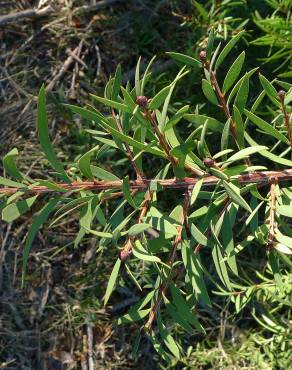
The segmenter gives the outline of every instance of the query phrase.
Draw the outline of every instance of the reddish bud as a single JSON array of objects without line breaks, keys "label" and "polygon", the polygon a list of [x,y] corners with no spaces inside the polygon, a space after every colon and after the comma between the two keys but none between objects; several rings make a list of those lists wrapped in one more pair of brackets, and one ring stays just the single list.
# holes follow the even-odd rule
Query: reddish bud
[{"label": "reddish bud", "polygon": [[204,165],[209,168],[213,167],[215,163],[215,161],[211,158],[205,158],[203,161]]},{"label": "reddish bud", "polygon": [[285,101],[284,100],[286,94],[284,90],[280,90],[278,93],[278,96],[281,101]]},{"label": "reddish bud", "polygon": [[201,50],[203,51],[200,51],[199,56],[200,60],[203,62],[205,62],[207,57],[206,51],[205,50]]},{"label": "reddish bud", "polygon": [[145,96],[137,96],[136,100],[136,104],[137,103],[139,107],[144,109],[147,108],[148,104],[148,98]]}]

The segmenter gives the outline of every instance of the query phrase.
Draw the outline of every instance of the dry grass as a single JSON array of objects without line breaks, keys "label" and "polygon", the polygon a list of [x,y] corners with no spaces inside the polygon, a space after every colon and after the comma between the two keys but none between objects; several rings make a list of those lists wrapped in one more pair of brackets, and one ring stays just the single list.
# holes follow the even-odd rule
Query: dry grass
[{"label": "dry grass", "polygon": [[[52,135],[55,145],[69,150],[64,157],[78,154],[78,143],[83,140],[75,132],[71,142],[68,138],[81,124],[78,120],[73,121],[61,107],[60,102],[85,103],[89,92],[100,93],[116,66],[120,61],[130,78],[139,53],[145,49],[149,55],[154,51],[146,49],[156,36],[149,41],[144,33],[129,49],[129,37],[133,41],[138,21],[132,22],[138,17],[148,17],[151,25],[151,16],[156,23],[159,7],[154,1],[119,1],[101,9],[79,12],[80,7],[95,5],[96,1],[53,0],[33,1],[25,0],[5,1],[1,0],[0,15],[31,8],[40,4],[52,6],[53,12],[47,16],[20,20],[0,27],[0,157],[15,146],[22,153],[19,162],[20,169],[33,176],[40,176],[45,167],[45,162],[40,154],[35,129],[36,96],[42,81],[47,86]],[[0,368],[11,369],[129,369],[137,366],[130,356],[132,339],[129,331],[113,330],[111,309],[103,309],[100,302],[111,266],[103,256],[96,256],[96,241],[87,239],[77,251],[72,248],[72,242],[78,228],[77,215],[55,228],[41,230],[32,251],[25,290],[20,289],[22,245],[32,217],[29,213],[11,226],[0,222],[0,284],[1,298],[0,321]],[[155,359],[147,343],[141,354],[140,369],[144,361],[155,370]],[[117,307],[115,313],[119,315],[133,298],[125,286],[119,293],[120,298],[125,304],[124,308]]]}]

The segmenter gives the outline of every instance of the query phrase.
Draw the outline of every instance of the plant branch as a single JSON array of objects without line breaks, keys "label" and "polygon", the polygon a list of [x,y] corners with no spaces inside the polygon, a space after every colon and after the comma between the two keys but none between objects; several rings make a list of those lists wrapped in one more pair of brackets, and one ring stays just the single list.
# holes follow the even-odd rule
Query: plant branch
[{"label": "plant branch", "polygon": [[[135,170],[137,179],[139,179],[144,178],[144,174],[142,170],[139,168],[134,160],[134,156],[130,147],[127,142],[126,144],[125,142],[126,153],[128,158],[131,162]],[[124,134],[122,126],[119,119],[116,115],[113,109],[112,111],[112,115],[115,121],[117,129],[121,134]]]},{"label": "plant branch", "polygon": [[149,314],[148,319],[144,327],[145,330],[150,332],[152,329],[153,323],[157,316],[157,313],[162,302],[165,293],[169,284],[173,270],[173,265],[176,259],[176,255],[177,249],[182,240],[182,236],[183,226],[186,220],[188,211],[190,205],[190,201],[191,193],[190,189],[187,189],[185,196],[181,214],[179,220],[180,224],[177,228],[177,234],[173,243],[172,249],[168,263],[170,270],[167,276],[166,280],[161,283],[158,289],[158,295],[156,300]]},{"label": "plant branch", "polygon": [[[20,191],[22,191],[27,194],[55,193],[67,191],[86,190],[98,191],[107,190],[121,190],[123,185],[123,180],[117,180],[115,181],[76,181],[69,184],[62,184],[64,183],[55,184],[60,188],[59,192],[58,190],[51,189],[45,186],[36,185],[29,188],[25,185],[17,187],[0,187],[0,194],[10,195]],[[253,172],[232,177],[231,180],[237,181],[240,184],[246,184],[250,183],[261,184],[268,184],[272,178],[277,178],[278,181],[292,180],[292,169],[287,169],[280,171],[265,171]],[[188,177],[180,179],[175,178],[167,179],[139,179],[130,181],[130,189],[144,190],[148,189],[151,183],[155,182],[163,188],[188,188],[189,186],[193,186],[200,180],[197,178]],[[210,175],[203,178],[203,186],[214,186],[221,180],[214,176]]]},{"label": "plant branch", "polygon": [[269,230],[267,244],[268,249],[272,249],[275,236],[275,229],[276,225],[275,221],[276,201],[277,200],[276,189],[277,179],[273,178],[270,181],[271,184],[270,189],[270,212],[268,222],[269,220]]},{"label": "plant branch", "polygon": [[[157,123],[156,119],[150,112],[147,108],[144,111],[145,116],[148,120],[153,128],[156,135],[163,150],[164,151],[167,158],[171,163],[173,167],[177,167],[178,165],[178,159],[171,155],[170,153],[171,147],[170,149],[169,145],[166,140],[165,136],[160,130]],[[205,174],[202,170],[194,168],[188,164],[184,164],[185,169],[189,171],[195,175],[196,176],[202,176]]]}]

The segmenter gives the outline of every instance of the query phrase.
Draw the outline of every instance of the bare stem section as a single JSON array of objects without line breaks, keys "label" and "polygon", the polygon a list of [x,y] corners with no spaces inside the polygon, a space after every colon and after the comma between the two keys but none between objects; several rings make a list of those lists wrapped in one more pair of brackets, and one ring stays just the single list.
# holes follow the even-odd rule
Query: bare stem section
[{"label": "bare stem section", "polygon": [[275,237],[276,222],[275,222],[276,202],[277,198],[276,189],[277,179],[273,178],[269,181],[271,182],[269,197],[270,195],[270,207],[269,220],[268,218],[269,224],[269,230],[267,244],[268,249],[272,249]]},{"label": "bare stem section", "polygon": [[[60,183],[55,185],[61,190],[52,189],[46,186],[30,186],[29,188],[24,185],[17,187],[4,187],[0,188],[0,194],[10,195],[22,190],[26,194],[56,193],[65,191],[88,190],[96,191],[111,190],[121,190],[123,185],[123,180],[116,181],[78,181],[67,184]],[[280,171],[260,171],[231,177],[231,181],[236,181],[241,184],[255,183],[256,184],[268,184],[272,178],[277,178],[278,181],[292,180],[292,169],[287,169]],[[151,183],[156,183],[165,189],[170,188],[187,188],[190,186],[194,186],[199,180],[199,178],[186,177],[181,179],[174,178],[161,180],[159,179],[139,179],[130,181],[130,190],[147,190]],[[213,186],[219,183],[220,179],[211,175],[203,178],[203,186]]]}]

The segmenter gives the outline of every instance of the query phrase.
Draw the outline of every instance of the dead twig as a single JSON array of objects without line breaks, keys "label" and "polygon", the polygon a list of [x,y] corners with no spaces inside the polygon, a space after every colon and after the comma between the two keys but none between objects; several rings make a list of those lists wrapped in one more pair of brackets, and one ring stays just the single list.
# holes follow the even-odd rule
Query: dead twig
[{"label": "dead twig", "polygon": [[0,16],[0,26],[4,26],[8,24],[18,22],[24,19],[28,19],[28,18],[32,19],[49,15],[53,13],[54,12],[53,8],[49,5],[41,9],[34,8],[36,9],[30,9],[18,12],[14,12],[6,15]]}]

